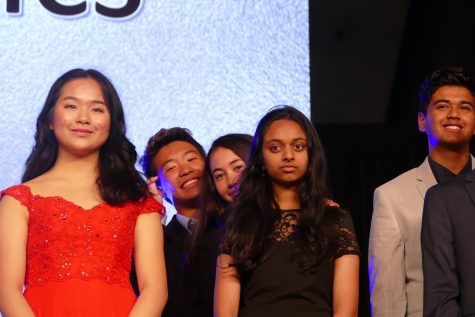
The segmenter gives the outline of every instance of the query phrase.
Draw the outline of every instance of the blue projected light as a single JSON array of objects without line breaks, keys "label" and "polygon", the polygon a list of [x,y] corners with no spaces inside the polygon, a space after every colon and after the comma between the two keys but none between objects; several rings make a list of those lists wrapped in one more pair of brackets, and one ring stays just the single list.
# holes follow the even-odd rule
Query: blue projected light
[{"label": "blue projected light", "polygon": [[[195,138],[207,148],[216,137],[230,132],[253,133],[258,120],[275,104],[293,104],[310,117],[308,9],[308,1],[301,0],[271,1],[215,1],[211,0],[191,1],[160,0],[154,1],[101,0],[100,4],[111,9],[122,8],[133,2],[141,6],[128,18],[116,18],[106,17],[98,12],[95,0],[29,1],[8,1],[0,11],[0,63],[1,67],[0,86],[1,113],[0,120],[0,189],[19,183],[25,161],[32,148],[36,119],[51,85],[57,77],[72,68],[96,68],[108,76],[117,89],[124,105],[129,138],[135,145],[140,155],[143,151],[148,138],[161,128],[180,126],[191,130]],[[87,2],[88,9],[84,14],[69,18],[50,12],[43,4],[48,2],[71,6]],[[7,5],[19,5],[16,13],[7,14]]]}]

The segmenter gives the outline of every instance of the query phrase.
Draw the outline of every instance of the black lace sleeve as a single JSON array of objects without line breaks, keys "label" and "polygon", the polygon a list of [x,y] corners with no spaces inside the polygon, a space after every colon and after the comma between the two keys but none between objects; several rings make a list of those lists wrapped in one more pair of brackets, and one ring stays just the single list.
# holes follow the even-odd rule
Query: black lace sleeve
[{"label": "black lace sleeve", "polygon": [[360,256],[360,251],[355,232],[351,216],[348,211],[342,211],[339,220],[337,250],[336,255],[336,259],[344,255],[352,254]]}]

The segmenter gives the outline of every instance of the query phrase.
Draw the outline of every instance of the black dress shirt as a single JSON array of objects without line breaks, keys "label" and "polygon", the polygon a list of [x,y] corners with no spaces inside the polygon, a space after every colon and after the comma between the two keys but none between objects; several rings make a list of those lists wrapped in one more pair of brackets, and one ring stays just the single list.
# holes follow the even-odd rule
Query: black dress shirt
[{"label": "black dress shirt", "polygon": [[[437,182],[437,183],[441,183],[446,181],[452,178],[457,175],[452,172],[448,169],[440,164],[436,162],[429,156],[428,155],[428,159],[430,167],[434,175]],[[470,155],[466,164],[463,168],[458,175],[464,174],[470,172],[472,169],[472,163]]]}]

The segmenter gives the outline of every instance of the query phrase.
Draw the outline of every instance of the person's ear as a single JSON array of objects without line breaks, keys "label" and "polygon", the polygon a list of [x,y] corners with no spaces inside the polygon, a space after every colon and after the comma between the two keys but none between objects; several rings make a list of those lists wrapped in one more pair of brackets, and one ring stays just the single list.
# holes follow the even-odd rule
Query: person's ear
[{"label": "person's ear", "polygon": [[418,115],[418,123],[419,131],[422,132],[426,132],[426,120],[425,115],[421,112],[419,112]]}]

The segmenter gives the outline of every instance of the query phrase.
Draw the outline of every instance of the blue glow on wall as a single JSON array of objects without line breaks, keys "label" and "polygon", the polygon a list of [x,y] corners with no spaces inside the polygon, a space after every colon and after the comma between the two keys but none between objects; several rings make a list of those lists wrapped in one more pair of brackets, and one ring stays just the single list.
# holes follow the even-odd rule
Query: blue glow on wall
[{"label": "blue glow on wall", "polygon": [[[162,0],[144,1],[139,11],[131,18],[118,21],[103,17],[91,9],[95,1],[89,0],[89,10],[85,15],[66,19],[50,13],[36,0],[21,1],[21,15],[7,15],[5,6],[0,9],[0,108],[0,189],[19,183],[25,161],[31,149],[35,130],[35,121],[50,87],[56,78],[67,70],[78,67],[98,69],[107,75],[115,85],[124,104],[129,137],[141,154],[149,137],[162,127],[182,126],[190,129],[196,138],[207,148],[215,137],[232,132],[253,133],[257,122],[274,104],[293,104],[310,117],[308,26],[308,2],[302,0],[234,1],[188,1]],[[112,7],[122,7],[127,0],[102,0],[101,4]],[[58,2],[70,5],[85,1],[63,1]]]}]

